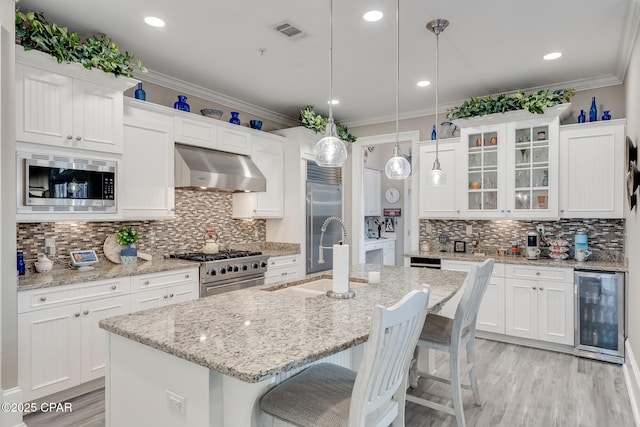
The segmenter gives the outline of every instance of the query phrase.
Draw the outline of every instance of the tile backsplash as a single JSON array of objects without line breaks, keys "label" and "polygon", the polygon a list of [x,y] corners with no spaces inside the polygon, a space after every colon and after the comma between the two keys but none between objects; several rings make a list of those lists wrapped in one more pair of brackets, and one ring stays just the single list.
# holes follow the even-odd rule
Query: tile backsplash
[{"label": "tile backsplash", "polygon": [[44,253],[44,239],[51,237],[56,238],[56,258],[62,260],[68,257],[70,250],[87,249],[95,249],[99,256],[103,255],[103,244],[106,237],[123,227],[132,227],[140,233],[142,240],[136,245],[141,251],[164,255],[173,252],[201,251],[204,241],[204,232],[208,229],[216,229],[220,238],[220,247],[225,249],[240,245],[265,243],[266,237],[266,220],[239,220],[231,218],[232,204],[232,194],[224,192],[204,191],[185,189],[175,189],[175,219],[158,221],[103,221],[24,223],[17,224],[17,249],[25,252],[25,260],[35,260],[38,254]]},{"label": "tile backsplash", "polygon": [[[498,248],[509,248],[512,241],[517,240],[521,250],[526,246],[526,235],[528,231],[535,230],[537,226],[543,226],[545,230],[545,236],[550,239],[555,238],[568,240],[572,248],[569,255],[573,256],[573,246],[574,234],[579,231],[585,232],[588,236],[589,249],[593,252],[590,259],[605,261],[613,261],[622,260],[624,256],[624,239],[625,225],[624,220],[606,219],[566,219],[555,221],[526,221],[504,220],[485,221],[475,220],[420,220],[419,233],[420,248],[425,248],[424,244],[429,244],[430,250],[435,251],[440,250],[439,235],[446,235],[450,241],[444,245],[448,252],[453,252],[453,241],[458,240],[467,241],[467,252],[471,252],[473,247],[472,242],[477,241],[476,251],[496,255]],[[472,226],[473,235],[468,236],[466,234],[468,224]],[[547,253],[545,247],[541,246],[543,257]]]}]

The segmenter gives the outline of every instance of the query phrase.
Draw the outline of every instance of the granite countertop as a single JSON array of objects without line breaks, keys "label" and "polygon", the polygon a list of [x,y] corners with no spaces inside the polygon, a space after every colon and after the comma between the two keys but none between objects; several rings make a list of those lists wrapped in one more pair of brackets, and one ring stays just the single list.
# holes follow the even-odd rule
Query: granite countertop
[{"label": "granite countertop", "polygon": [[[287,284],[267,285],[212,296],[178,304],[110,318],[100,321],[100,328],[246,382],[258,382],[275,374],[296,368],[365,342],[368,336],[374,304],[393,305],[412,289],[419,289],[423,283],[431,285],[429,305],[431,310],[438,308],[458,290],[466,277],[466,273],[460,272],[384,266],[373,264],[351,266],[350,277],[358,281],[365,281],[369,271],[381,271],[381,285],[364,285],[356,289],[356,297],[348,300],[331,299],[323,295],[308,298],[267,290],[284,288]],[[288,284],[294,285],[323,275],[316,274]]]},{"label": "granite countertop", "polygon": [[23,276],[18,276],[18,291],[23,291],[41,288],[89,282],[94,281],[144,274],[160,272],[188,268],[199,267],[199,264],[189,261],[174,259],[169,259],[155,254],[150,262],[139,259],[135,265],[129,266],[124,266],[121,264],[116,264],[103,260],[94,265],[94,269],[86,271],[81,271],[68,267],[68,265],[57,262],[51,272],[47,273],[40,273],[29,271]]},{"label": "granite countertop", "polygon": [[542,258],[534,260],[530,260],[523,256],[499,256],[495,254],[491,256],[487,255],[480,256],[467,253],[435,252],[436,251],[423,252],[421,251],[406,252],[402,256],[409,257],[416,256],[446,260],[472,261],[481,262],[488,258],[493,258],[496,263],[528,265],[547,267],[571,268],[579,270],[592,270],[603,271],[624,272],[628,272],[628,266],[626,262],[601,261],[591,260],[593,261],[578,262],[572,259],[562,260],[556,260],[549,258]]}]

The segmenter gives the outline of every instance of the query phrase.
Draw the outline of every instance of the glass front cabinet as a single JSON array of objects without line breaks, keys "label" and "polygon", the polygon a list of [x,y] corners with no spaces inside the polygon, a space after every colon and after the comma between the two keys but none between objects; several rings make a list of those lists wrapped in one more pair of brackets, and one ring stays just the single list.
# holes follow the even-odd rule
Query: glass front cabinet
[{"label": "glass front cabinet", "polygon": [[508,218],[519,219],[542,218],[558,218],[558,143],[559,121],[558,116],[537,119],[463,128],[461,132],[461,139],[466,150],[463,170],[465,175],[462,180],[464,200],[460,200],[464,217],[477,218]]}]

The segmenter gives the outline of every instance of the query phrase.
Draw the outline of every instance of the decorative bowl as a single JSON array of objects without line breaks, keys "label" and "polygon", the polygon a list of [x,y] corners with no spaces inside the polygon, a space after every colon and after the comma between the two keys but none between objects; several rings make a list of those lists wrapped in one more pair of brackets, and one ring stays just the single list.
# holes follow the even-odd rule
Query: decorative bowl
[{"label": "decorative bowl", "polygon": [[203,116],[212,118],[219,119],[222,117],[223,113],[221,110],[213,109],[201,109],[200,111]]},{"label": "decorative bowl", "polygon": [[250,127],[253,129],[260,130],[262,126],[262,121],[260,120],[250,120]]}]

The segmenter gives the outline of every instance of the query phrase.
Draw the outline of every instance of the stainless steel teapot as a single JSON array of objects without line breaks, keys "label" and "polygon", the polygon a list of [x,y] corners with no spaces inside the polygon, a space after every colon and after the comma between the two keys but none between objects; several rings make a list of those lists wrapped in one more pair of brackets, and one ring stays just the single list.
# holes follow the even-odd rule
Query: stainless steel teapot
[{"label": "stainless steel teapot", "polygon": [[455,137],[455,133],[458,127],[451,122],[447,121],[441,123],[440,134],[440,139],[451,138]]}]

